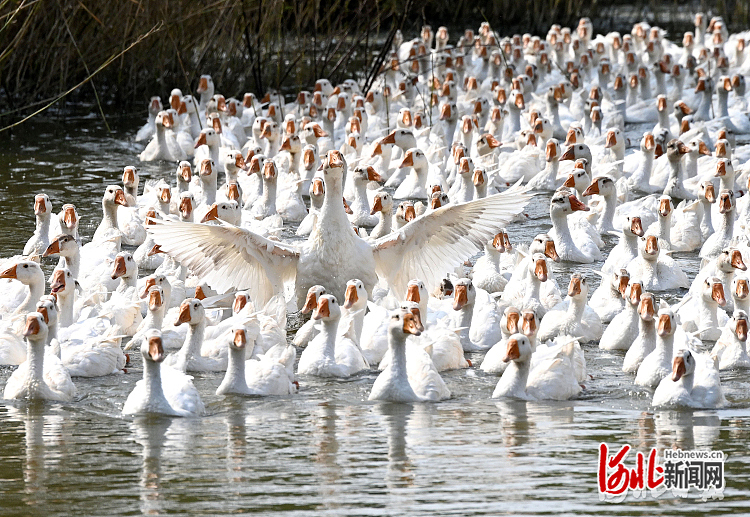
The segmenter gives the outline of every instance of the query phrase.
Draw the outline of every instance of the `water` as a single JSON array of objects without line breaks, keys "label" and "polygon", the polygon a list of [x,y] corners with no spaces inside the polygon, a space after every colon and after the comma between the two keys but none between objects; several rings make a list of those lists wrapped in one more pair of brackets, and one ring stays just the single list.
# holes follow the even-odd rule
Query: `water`
[{"label": "water", "polygon": [[[443,373],[454,398],[437,404],[393,405],[366,402],[375,372],[340,381],[300,378],[301,393],[285,398],[246,399],[214,396],[223,374],[197,374],[194,381],[206,404],[207,416],[198,419],[124,418],[120,414],[124,401],[142,372],[139,354],[132,354],[133,366],[126,373],[95,379],[75,379],[80,398],[71,404],[0,402],[0,514],[7,516],[36,515],[126,515],[151,514],[221,515],[240,513],[304,515],[474,515],[525,514],[718,515],[747,510],[750,488],[750,394],[746,373],[724,373],[721,378],[731,406],[717,411],[652,411],[649,391],[634,387],[631,376],[621,373],[622,355],[599,350],[595,345],[584,347],[591,377],[579,400],[560,403],[497,402],[490,397],[498,378],[474,369]],[[81,234],[89,239],[101,216],[100,198],[106,184],[118,183],[124,166],[136,162],[139,145],[131,142],[142,117],[109,120],[116,132],[108,136],[94,116],[60,117],[52,114],[24,126],[0,142],[0,218],[6,225],[0,236],[3,257],[19,253],[33,229],[33,195],[42,190],[49,194],[57,211],[64,201],[75,203],[82,217]],[[674,447],[719,449],[727,453],[725,499],[705,502],[664,496],[615,504],[599,502],[596,475],[598,446],[603,440],[615,449],[626,443],[641,451]],[[529,204],[527,222],[509,227],[512,241],[525,243],[548,226],[548,197],[541,196]],[[138,166],[142,180],[172,176],[172,167],[162,164]],[[595,266],[554,266],[556,277],[564,287],[572,270],[588,272]],[[695,253],[677,258],[692,278],[698,262]],[[13,369],[0,366],[0,387]],[[680,292],[666,294],[671,303]],[[476,363],[482,356],[468,355]],[[607,251],[616,243],[609,238]],[[599,278],[589,275],[595,286]]]}]

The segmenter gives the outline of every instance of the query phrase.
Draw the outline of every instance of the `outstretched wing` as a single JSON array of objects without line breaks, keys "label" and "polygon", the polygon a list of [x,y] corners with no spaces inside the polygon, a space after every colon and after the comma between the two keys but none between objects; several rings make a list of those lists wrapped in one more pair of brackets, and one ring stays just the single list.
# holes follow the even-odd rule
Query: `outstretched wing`
[{"label": "outstretched wing", "polygon": [[484,244],[489,240],[517,214],[521,212],[533,195],[519,182],[506,191],[489,197],[460,204],[445,206],[415,219],[396,231],[377,240],[373,244],[377,273],[387,280],[398,296],[404,296],[408,282],[412,279],[422,279],[430,290],[434,289],[447,272],[451,271],[482,249]]},{"label": "outstretched wing", "polygon": [[294,277],[299,253],[295,247],[265,238],[250,231],[224,223],[220,226],[167,220],[155,220],[155,224],[147,226],[159,247],[189,269],[219,293],[235,290],[250,290],[255,307],[263,307],[276,293],[283,293],[283,285],[286,280]]}]

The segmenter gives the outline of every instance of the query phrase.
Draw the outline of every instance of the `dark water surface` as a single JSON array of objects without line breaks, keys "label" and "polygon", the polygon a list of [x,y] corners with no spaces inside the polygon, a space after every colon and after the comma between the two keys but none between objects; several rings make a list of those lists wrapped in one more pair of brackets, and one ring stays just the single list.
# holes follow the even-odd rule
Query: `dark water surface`
[{"label": "dark water surface", "polygon": [[[622,355],[601,351],[595,345],[584,347],[591,377],[579,400],[562,403],[496,402],[490,397],[498,378],[474,369],[443,373],[454,398],[437,404],[393,405],[366,402],[375,372],[339,382],[300,378],[301,393],[287,398],[249,399],[215,397],[214,393],[224,374],[196,374],[195,383],[206,405],[208,415],[200,419],[124,418],[120,414],[124,401],[141,374],[140,354],[131,354],[134,364],[127,373],[95,379],[75,379],[80,398],[71,404],[0,402],[0,515],[121,515],[154,514],[211,515],[252,513],[301,515],[492,515],[509,514],[722,515],[750,510],[750,388],[746,373],[723,373],[722,379],[730,406],[716,411],[652,411],[649,391],[634,387],[631,376],[621,373]],[[43,190],[51,197],[56,213],[64,202],[74,203],[83,219],[80,233],[88,241],[101,217],[101,196],[106,185],[119,182],[124,165],[137,164],[143,184],[148,178],[172,178],[172,164],[138,165],[134,135],[143,117],[110,121],[116,132],[107,136],[99,118],[45,115],[0,138],[0,251],[4,257],[19,253],[34,227],[33,195]],[[599,502],[596,473],[599,443],[605,441],[615,450],[625,443],[647,453],[651,447],[720,450],[727,454],[725,499],[712,501],[684,500],[667,495],[615,504]],[[540,196],[528,207],[529,221],[509,227],[513,242],[526,242],[548,226],[548,197]],[[586,272],[595,266],[553,266],[559,283],[565,286],[572,269]],[[695,253],[678,259],[692,278],[699,266]],[[0,387],[13,369],[0,367]]]}]

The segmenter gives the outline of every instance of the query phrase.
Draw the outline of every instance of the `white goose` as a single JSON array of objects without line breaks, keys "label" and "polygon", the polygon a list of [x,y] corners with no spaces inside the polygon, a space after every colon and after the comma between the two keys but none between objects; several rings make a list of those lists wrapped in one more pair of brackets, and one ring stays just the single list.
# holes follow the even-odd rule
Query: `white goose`
[{"label": "white goose", "polygon": [[256,359],[245,360],[247,343],[254,346],[254,342],[259,330],[257,324],[248,329],[244,327],[234,327],[226,340],[229,349],[227,370],[224,379],[216,391],[216,395],[224,395],[233,394],[251,396],[285,395],[294,394],[297,390],[293,369],[296,352],[293,346],[281,347],[280,357],[275,356],[276,350],[270,351]]},{"label": "white goose", "polygon": [[698,337],[702,340],[716,341],[721,335],[721,328],[726,324],[728,317],[724,311],[718,309],[725,306],[726,302],[723,285],[720,279],[716,277],[706,277],[702,283],[697,294],[678,311],[682,321],[682,326],[685,331],[694,333],[700,330]]},{"label": "white goose", "polygon": [[567,400],[575,397],[581,392],[581,387],[577,381],[573,364],[573,357],[574,345],[570,342],[560,348],[556,354],[536,363],[531,367],[532,350],[529,338],[522,334],[515,334],[507,341],[507,349],[504,361],[508,362],[513,361],[507,368],[498,382],[491,398],[514,398],[524,400]]},{"label": "white goose", "polygon": [[345,336],[337,337],[337,328],[341,315],[341,311],[335,297],[326,293],[320,297],[312,318],[321,322],[320,333],[312,339],[301,355],[298,365],[298,374],[325,377],[348,377],[370,367],[359,348],[352,340]]},{"label": "white goose", "polygon": [[28,256],[34,255],[41,256],[49,245],[50,237],[49,233],[50,231],[51,213],[53,208],[48,196],[45,194],[38,194],[35,196],[34,211],[36,219],[36,227],[34,233],[24,246],[23,255]]},{"label": "white goose", "polygon": [[632,373],[636,372],[642,362],[656,347],[656,332],[654,316],[655,312],[655,304],[654,297],[651,293],[643,292],[638,307],[639,323],[639,327],[638,335],[627,350],[623,363],[622,371],[628,373]]},{"label": "white goose", "polygon": [[500,194],[463,204],[448,205],[417,218],[399,230],[369,244],[354,234],[342,205],[342,179],[346,164],[339,151],[330,151],[322,165],[326,190],[320,218],[309,239],[300,245],[284,244],[264,238],[247,230],[222,226],[198,225],[163,221],[149,228],[164,251],[171,253],[219,292],[235,289],[252,289],[254,295],[264,301],[281,291],[284,279],[296,275],[296,301],[301,306],[310,285],[324,285],[327,291],[342,297],[346,287],[346,279],[360,278],[370,293],[379,276],[400,292],[404,292],[409,280],[416,277],[424,280],[429,289],[438,284],[444,272],[451,270],[478,251],[480,247],[524,207],[530,195],[517,185]]},{"label": "white goose", "polygon": [[587,305],[588,283],[586,279],[576,272],[571,277],[568,290],[568,297],[554,309],[548,312],[541,321],[538,333],[538,339],[542,342],[553,339],[558,336],[568,335],[573,336],[580,336],[579,341],[583,343],[597,341],[601,338],[603,331],[601,320],[594,310]]},{"label": "white goose", "polygon": [[568,189],[562,189],[555,192],[550,202],[550,214],[553,228],[549,231],[550,236],[554,239],[557,252],[561,260],[582,263],[590,263],[603,259],[601,252],[596,244],[586,232],[576,228],[572,234],[568,224],[568,216],[576,211],[589,211],[588,207],[579,201],[577,197]]},{"label": "white goose", "polygon": [[651,388],[656,388],[661,380],[670,373],[674,351],[675,332],[678,327],[674,313],[667,303],[662,300],[658,314],[658,318],[656,342],[654,350],[645,357],[638,368],[634,384]]},{"label": "white goose", "polygon": [[599,348],[605,350],[628,350],[638,335],[639,331],[639,318],[638,309],[642,292],[642,283],[635,281],[631,281],[623,294],[625,305],[623,310],[613,318],[611,322],[604,331],[599,343]]},{"label": "white goose", "polygon": [[396,402],[436,401],[449,398],[450,394],[436,369],[429,359],[423,362],[421,369],[408,368],[407,364],[406,339],[409,335],[419,336],[421,334],[419,318],[407,310],[398,309],[389,316],[388,333],[388,345],[392,359],[375,381],[369,396],[369,400]]},{"label": "white goose", "polygon": [[657,237],[652,234],[642,239],[639,248],[640,256],[632,261],[627,267],[632,276],[640,279],[645,289],[650,290],[666,290],[678,288],[686,288],[690,286],[687,276],[673,259],[666,255],[660,255],[659,243]]},{"label": "white goose", "polygon": [[192,376],[160,364],[164,359],[164,352],[161,341],[161,335],[159,331],[154,329],[149,333],[141,346],[141,354],[143,358],[143,379],[138,381],[126,400],[122,411],[123,415],[150,414],[159,414],[188,417],[203,415],[205,408],[197,390],[193,385]]},{"label": "white goose", "polygon": [[205,316],[205,310],[201,301],[196,298],[188,298],[181,303],[178,318],[175,327],[185,323],[189,324],[187,335],[181,349],[177,352],[169,355],[166,359],[165,364],[181,372],[192,371],[202,372],[207,371],[221,371],[227,369],[227,357],[205,356],[201,354],[205,329],[207,324]]},{"label": "white goose", "polygon": [[608,323],[625,308],[625,302],[623,297],[630,280],[630,276],[626,268],[621,268],[609,274],[610,278],[608,279],[606,274],[602,274],[602,280],[599,287],[595,290],[589,302],[589,304],[597,313],[603,323]]},{"label": "white goose", "polygon": [[[694,354],[688,350],[680,350],[675,355],[672,365],[672,375],[664,378],[656,388],[652,402],[653,407],[717,408],[726,405],[726,400],[723,394],[718,370],[713,359],[703,354]],[[700,362],[700,366],[696,367],[696,356]]]},{"label": "white goose", "polygon": [[733,316],[723,328],[722,333],[712,350],[711,355],[717,357],[720,370],[743,369],[750,368],[750,357],[747,352],[748,314],[741,310],[735,310]]},{"label": "white goose", "polygon": [[[37,312],[31,312],[26,316],[23,334],[27,342],[27,360],[20,365],[7,380],[3,395],[4,399],[23,399],[71,402],[75,396],[75,387],[70,380],[70,377],[59,379],[44,375],[45,348],[48,336],[48,328],[43,315]],[[56,380],[63,381],[56,384]]]}]

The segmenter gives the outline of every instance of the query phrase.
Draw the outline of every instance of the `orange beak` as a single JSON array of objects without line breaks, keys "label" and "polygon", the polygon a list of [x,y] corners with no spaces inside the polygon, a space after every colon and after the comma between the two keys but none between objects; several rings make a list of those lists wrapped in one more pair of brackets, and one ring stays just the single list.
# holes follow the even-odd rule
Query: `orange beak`
[{"label": "orange beak", "polygon": [[247,297],[243,294],[238,294],[235,298],[233,305],[233,312],[236,314],[243,310],[247,303]]},{"label": "orange beak", "polygon": [[154,290],[149,293],[149,310],[154,311],[158,310],[161,307],[163,303],[160,292],[159,290]]},{"label": "orange beak", "polygon": [[671,377],[674,382],[677,382],[686,372],[683,356],[679,356],[674,359],[673,364],[673,372]]},{"label": "orange beak", "polygon": [[126,274],[126,267],[125,258],[121,256],[115,257],[115,267],[111,277],[114,280]]},{"label": "orange beak", "polygon": [[178,317],[173,326],[178,326],[184,323],[188,323],[191,319],[190,312],[190,303],[188,300],[184,300],[180,306]]},{"label": "orange beak", "polygon": [[748,284],[747,280],[743,279],[738,279],[735,291],[735,296],[739,299],[743,300],[750,295],[750,287]]},{"label": "orange beak", "polygon": [[467,287],[468,286],[459,284],[455,288],[454,300],[453,307],[454,310],[459,310],[465,306],[468,302]]},{"label": "orange beak", "polygon": [[405,155],[399,167],[402,168],[412,166],[414,165],[413,157],[413,153],[412,151],[408,151]]},{"label": "orange beak", "polygon": [[190,199],[186,197],[181,200],[179,207],[179,209],[184,219],[185,218],[189,217],[192,212],[193,208],[192,207],[192,203]]},{"label": "orange beak", "polygon": [[382,177],[378,174],[372,166],[368,166],[367,168],[368,180],[371,181],[381,182],[382,181]]},{"label": "orange beak", "polygon": [[218,206],[215,202],[211,207],[211,208],[202,219],[200,223],[205,223],[212,220],[218,220]]},{"label": "orange beak", "polygon": [[598,180],[595,180],[587,188],[583,193],[584,197],[597,194],[597,195],[600,193]]},{"label": "orange beak", "polygon": [[738,319],[736,325],[736,334],[739,341],[744,342],[747,340],[748,324],[746,319]]},{"label": "orange beak", "polygon": [[518,324],[520,316],[518,312],[512,311],[507,315],[506,320],[506,329],[510,334],[514,334],[518,332]]},{"label": "orange beak", "polygon": [[671,334],[671,317],[667,314],[662,314],[659,318],[658,326],[657,331],[659,336],[666,336]]},{"label": "orange beak", "polygon": [[194,148],[198,148],[202,145],[207,145],[207,141],[205,133],[201,133],[196,142],[194,146]]},{"label": "orange beak", "polygon": [[374,202],[373,201],[373,206],[370,212],[370,215],[373,215],[383,210],[382,204],[382,200],[380,196],[376,196]]},{"label": "orange beak", "polygon": [[536,261],[535,270],[535,274],[538,279],[542,282],[546,282],[548,277],[547,266],[545,260],[540,259]]},{"label": "orange beak", "polygon": [[330,311],[328,298],[322,298],[318,303],[316,310],[312,317],[315,320],[321,320],[319,319],[330,317]]},{"label": "orange beak", "polygon": [[589,207],[584,204],[577,199],[575,195],[570,195],[569,198],[570,204],[573,211],[590,211]]},{"label": "orange beak", "polygon": [[56,254],[60,253],[59,241],[57,240],[53,240],[55,241],[52,241],[43,254],[43,257],[45,257]]},{"label": "orange beak", "polygon": [[605,149],[606,148],[610,148],[616,145],[616,135],[614,131],[611,130],[607,132]]},{"label": "orange beak", "polygon": [[510,339],[507,343],[506,353],[503,359],[503,362],[509,362],[512,360],[518,359],[520,356],[520,352],[517,340],[515,339]]},{"label": "orange beak", "polygon": [[641,217],[633,217],[631,220],[631,232],[635,235],[641,237],[645,234],[642,226]]},{"label": "orange beak", "polygon": [[657,255],[659,250],[658,245],[658,241],[656,236],[651,235],[646,238],[645,251],[648,255]]},{"label": "orange beak", "polygon": [[735,250],[732,250],[731,262],[732,267],[743,271],[748,270],[743,260],[740,250]]},{"label": "orange beak", "polygon": [[419,288],[417,284],[410,284],[407,289],[406,301],[414,302],[419,304],[421,300],[419,292]]},{"label": "orange beak", "polygon": [[723,285],[720,283],[716,283],[712,285],[712,294],[711,296],[713,300],[717,302],[718,305],[722,307],[726,305],[726,301],[724,295]]},{"label": "orange beak", "polygon": [[568,292],[568,296],[572,297],[581,294],[581,277],[573,276],[570,281]]},{"label": "orange beak", "polygon": [[348,285],[345,294],[345,302],[343,307],[347,309],[351,308],[358,300],[357,290],[355,285]]},{"label": "orange beak", "polygon": [[26,324],[23,331],[23,336],[28,337],[33,335],[37,335],[41,329],[38,319],[34,316],[30,314],[26,319]]}]

